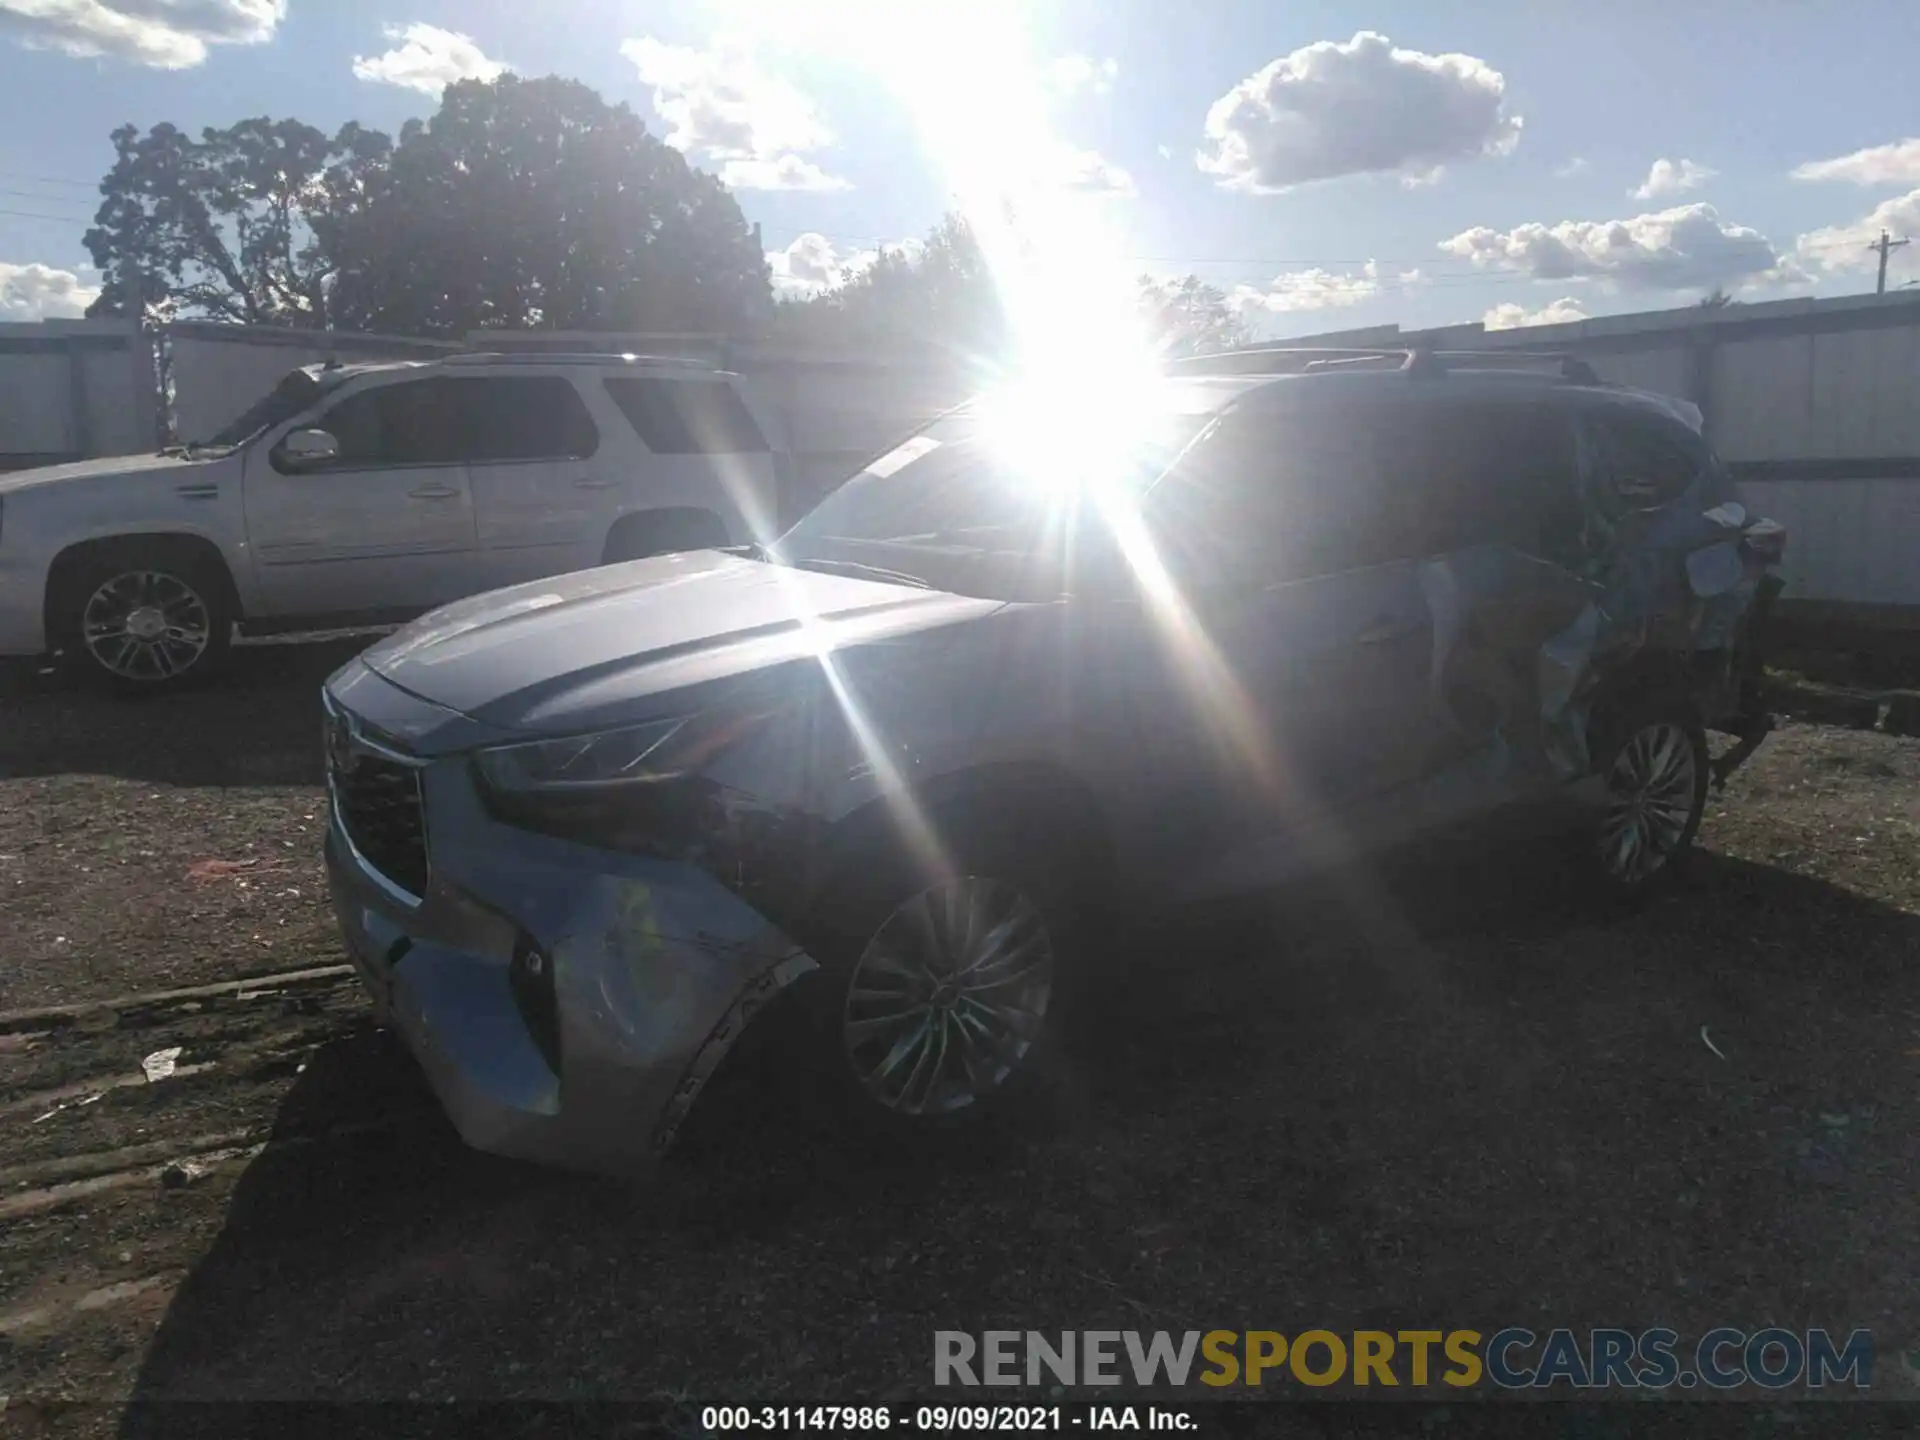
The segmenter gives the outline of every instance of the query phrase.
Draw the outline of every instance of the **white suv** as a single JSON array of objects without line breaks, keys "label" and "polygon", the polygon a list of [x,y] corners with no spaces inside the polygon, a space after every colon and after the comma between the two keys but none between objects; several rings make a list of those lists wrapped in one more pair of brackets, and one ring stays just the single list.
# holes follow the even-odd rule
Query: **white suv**
[{"label": "white suv", "polygon": [[159,688],[210,673],[225,658],[236,623],[251,635],[398,621],[477,592],[611,562],[770,538],[777,531],[784,444],[737,377],[688,361],[636,357],[466,354],[433,361],[300,368],[212,439],[145,456],[90,461],[0,476],[0,656],[59,653],[79,671],[135,688]]}]

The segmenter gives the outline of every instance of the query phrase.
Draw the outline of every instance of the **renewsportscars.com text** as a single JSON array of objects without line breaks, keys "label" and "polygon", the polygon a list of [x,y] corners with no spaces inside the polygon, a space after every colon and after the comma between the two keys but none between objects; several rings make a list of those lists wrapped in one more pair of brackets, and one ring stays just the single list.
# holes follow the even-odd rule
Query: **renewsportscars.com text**
[{"label": "renewsportscars.com text", "polygon": [[1869,1331],[1854,1330],[1838,1341],[1826,1330],[1716,1328],[1688,1343],[1668,1328],[1534,1331],[1514,1326],[1486,1334],[1476,1330],[1236,1331],[935,1332],[934,1381],[937,1386],[1160,1386],[1259,1387],[1270,1385],[1469,1388],[1489,1384],[1500,1388],[1651,1389],[1821,1388],[1838,1384],[1864,1390],[1872,1384],[1873,1347]]}]

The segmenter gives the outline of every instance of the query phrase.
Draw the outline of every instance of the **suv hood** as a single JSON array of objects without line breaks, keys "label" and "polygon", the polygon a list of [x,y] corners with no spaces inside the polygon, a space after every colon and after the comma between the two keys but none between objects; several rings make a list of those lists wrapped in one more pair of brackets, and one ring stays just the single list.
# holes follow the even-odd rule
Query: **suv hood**
[{"label": "suv hood", "polygon": [[362,658],[377,674],[417,696],[501,729],[550,732],[647,719],[651,697],[738,678],[782,663],[854,644],[920,633],[998,611],[1002,602],[796,569],[703,550],[635,561],[495,591],[435,611],[370,649]]},{"label": "suv hood", "polygon": [[178,454],[125,455],[35,468],[0,475],[0,496],[47,484],[106,477],[124,477],[152,470],[170,469],[176,471],[206,463],[210,460],[225,458],[225,451],[219,455],[191,461]]}]

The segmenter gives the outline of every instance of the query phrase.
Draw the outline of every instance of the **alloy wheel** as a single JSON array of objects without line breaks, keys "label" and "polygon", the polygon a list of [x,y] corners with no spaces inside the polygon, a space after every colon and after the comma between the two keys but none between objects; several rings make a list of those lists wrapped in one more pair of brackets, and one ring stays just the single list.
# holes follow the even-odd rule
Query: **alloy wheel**
[{"label": "alloy wheel", "polygon": [[1692,817],[1697,783],[1696,759],[1692,737],[1682,725],[1666,722],[1644,726],[1629,739],[1606,774],[1607,799],[1598,841],[1602,862],[1615,878],[1632,885],[1644,880],[1666,863],[1681,845]]},{"label": "alloy wheel", "polygon": [[199,661],[213,637],[210,606],[192,587],[178,576],[160,571],[128,571],[106,581],[93,592],[82,612],[81,638],[92,658],[109,673],[128,680],[143,682],[165,681],[185,672]]},{"label": "alloy wheel", "polygon": [[847,1059],[866,1090],[887,1109],[905,1116],[947,1115],[983,1101],[1005,1084],[1039,1038],[1054,984],[1054,943],[1039,908],[1017,888],[998,880],[963,876],[921,891],[897,907],[871,936],[853,972],[842,1014],[841,1033]]}]

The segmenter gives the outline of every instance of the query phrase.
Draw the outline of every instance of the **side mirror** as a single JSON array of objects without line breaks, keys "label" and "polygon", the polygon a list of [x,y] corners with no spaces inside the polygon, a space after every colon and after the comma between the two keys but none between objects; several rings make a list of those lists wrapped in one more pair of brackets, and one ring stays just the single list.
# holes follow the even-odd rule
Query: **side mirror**
[{"label": "side mirror", "polygon": [[309,428],[293,431],[284,438],[278,448],[279,457],[291,469],[308,469],[335,460],[339,453],[338,441],[334,435],[322,429]]}]

